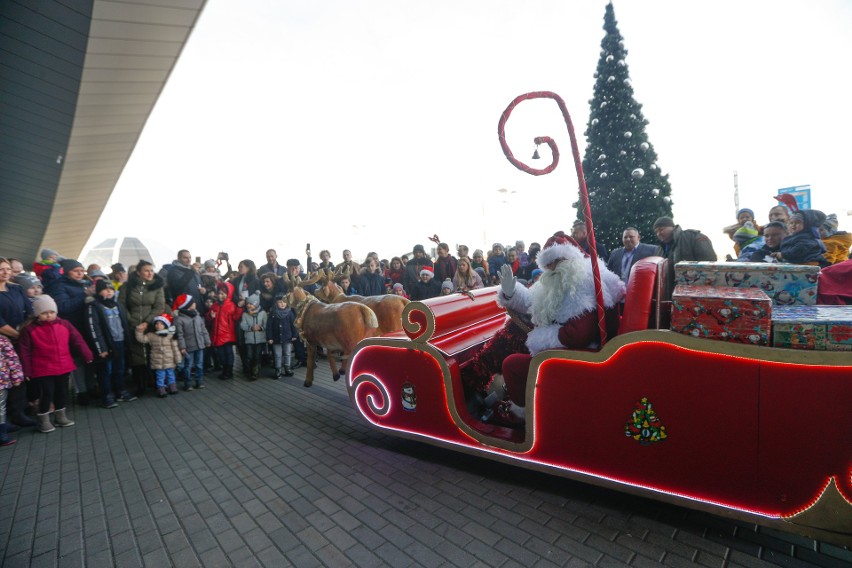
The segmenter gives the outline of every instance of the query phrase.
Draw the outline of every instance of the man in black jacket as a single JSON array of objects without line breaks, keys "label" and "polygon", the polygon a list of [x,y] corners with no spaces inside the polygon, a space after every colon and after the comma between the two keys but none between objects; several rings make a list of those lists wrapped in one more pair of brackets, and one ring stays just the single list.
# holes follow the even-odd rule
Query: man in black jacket
[{"label": "man in black jacket", "polygon": [[170,305],[180,295],[185,294],[192,297],[198,307],[204,304],[203,300],[208,290],[202,286],[200,275],[192,265],[192,257],[189,251],[185,249],[178,252],[178,258],[168,266],[165,277],[166,283],[166,302]]}]

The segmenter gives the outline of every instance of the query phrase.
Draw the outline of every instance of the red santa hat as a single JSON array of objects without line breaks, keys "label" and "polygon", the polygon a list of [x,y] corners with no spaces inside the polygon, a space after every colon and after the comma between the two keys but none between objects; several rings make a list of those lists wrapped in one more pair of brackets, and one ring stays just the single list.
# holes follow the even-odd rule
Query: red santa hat
[{"label": "red santa hat", "polygon": [[173,304],[173,309],[176,311],[182,309],[188,309],[194,302],[194,298],[186,294],[180,294],[175,300]]},{"label": "red santa hat", "polygon": [[558,231],[546,241],[544,246],[537,256],[536,261],[539,267],[544,268],[556,260],[578,260],[588,256],[582,250],[576,240],[566,234],[562,231]]},{"label": "red santa hat", "polygon": [[159,321],[163,323],[167,328],[172,326],[172,318],[168,313],[164,313],[155,317],[152,321],[152,325]]},{"label": "red santa hat", "polygon": [[418,275],[422,277],[424,274],[428,274],[431,277],[435,276],[434,275],[434,271],[433,267],[429,266],[423,266],[420,271]]}]

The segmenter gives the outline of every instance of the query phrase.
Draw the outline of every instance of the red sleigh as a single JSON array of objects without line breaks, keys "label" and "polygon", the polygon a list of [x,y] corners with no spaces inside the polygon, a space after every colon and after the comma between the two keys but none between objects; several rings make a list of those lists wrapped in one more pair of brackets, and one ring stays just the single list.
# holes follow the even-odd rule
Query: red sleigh
[{"label": "red sleigh", "polygon": [[[641,259],[632,269],[619,333],[598,351],[550,350],[534,356],[527,379],[525,428],[507,428],[487,423],[468,412],[460,374],[488,339],[505,325],[509,317],[495,302],[500,287],[409,303],[402,314],[404,332],[363,340],[351,356],[347,386],[354,408],[368,423],[387,433],[668,502],[742,519],[848,546],[852,541],[852,352],[809,351],[716,341],[667,331],[667,304],[662,302],[666,267],[662,258]],[[506,157],[519,169],[538,176],[554,170],[560,156],[552,137],[537,137],[534,143],[550,145],[554,161],[544,169],[532,169],[514,158],[505,141],[504,126],[513,108],[525,99],[550,98],[558,103],[569,131],[583,214],[594,251],[594,229],[576,139],[564,101],[551,92],[536,92],[517,97],[502,114],[497,131]],[[600,321],[604,320],[599,279],[596,274]]]},{"label": "red sleigh", "polygon": [[543,351],[532,360],[527,385],[526,427],[515,430],[483,422],[468,413],[460,373],[484,342],[505,325],[508,315],[495,302],[499,287],[473,291],[473,298],[457,295],[410,303],[403,314],[404,333],[363,340],[352,355],[347,384],[354,408],[367,422],[387,433],[530,468],[844,544],[852,543],[852,356],[848,353],[782,349],[701,339],[657,328],[656,294],[665,260],[650,257],[637,263],[632,272],[621,332],[598,352],[562,350]]}]

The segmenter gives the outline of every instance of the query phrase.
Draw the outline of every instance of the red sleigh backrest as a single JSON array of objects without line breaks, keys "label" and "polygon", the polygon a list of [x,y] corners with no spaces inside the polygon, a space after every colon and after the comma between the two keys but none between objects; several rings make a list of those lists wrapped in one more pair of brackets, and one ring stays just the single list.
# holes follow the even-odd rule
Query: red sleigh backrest
[{"label": "red sleigh backrest", "polygon": [[653,256],[641,259],[635,263],[631,270],[627,286],[624,310],[619,327],[619,335],[630,332],[644,330],[650,327],[658,327],[659,323],[655,308],[658,296],[659,284],[665,275],[666,260],[660,257]]}]

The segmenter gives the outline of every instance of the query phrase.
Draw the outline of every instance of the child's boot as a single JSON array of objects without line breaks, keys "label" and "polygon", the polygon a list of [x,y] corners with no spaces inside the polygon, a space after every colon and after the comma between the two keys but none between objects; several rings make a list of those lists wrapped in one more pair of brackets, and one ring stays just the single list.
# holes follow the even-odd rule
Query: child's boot
[{"label": "child's boot", "polygon": [[55,425],[63,428],[72,426],[76,423],[67,418],[66,413],[66,409],[62,408],[55,411]]},{"label": "child's boot", "polygon": [[275,380],[279,380],[282,376],[282,370],[280,367],[276,367],[278,368],[275,368],[275,374],[274,378]]},{"label": "child's boot", "polygon": [[50,412],[42,414],[37,414],[38,426],[38,430],[43,433],[54,432],[55,428],[50,421]]},{"label": "child's boot", "polygon": [[166,391],[166,387],[158,387],[157,390],[157,396],[160,398],[165,398],[168,396]]},{"label": "child's boot", "polygon": [[284,375],[286,377],[290,377],[294,376],[294,374],[291,366],[285,366],[285,370]]},{"label": "child's boot", "polygon": [[233,379],[233,365],[225,365],[224,368],[222,378],[228,380]]},{"label": "child's boot", "polygon": [[17,441],[7,436],[7,425],[4,421],[4,423],[0,424],[0,446],[9,446],[15,444]]},{"label": "child's boot", "polygon": [[179,394],[179,391],[175,382],[168,384],[168,393],[174,395]]}]

